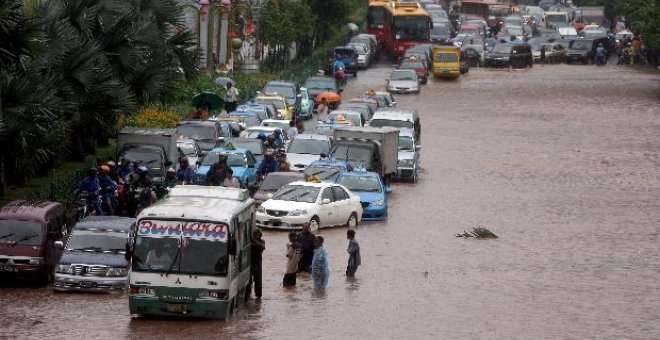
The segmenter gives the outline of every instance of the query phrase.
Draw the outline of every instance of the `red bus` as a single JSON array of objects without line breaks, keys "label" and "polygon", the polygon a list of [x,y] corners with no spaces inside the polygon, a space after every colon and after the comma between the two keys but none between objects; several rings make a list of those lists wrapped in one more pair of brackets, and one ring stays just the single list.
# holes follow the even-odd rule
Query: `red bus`
[{"label": "red bus", "polygon": [[487,21],[489,28],[498,27],[502,22],[505,17],[512,14],[512,2],[508,0],[463,0],[461,3],[461,9],[460,11],[462,14],[475,15],[480,17]]},{"label": "red bus", "polygon": [[388,0],[374,0],[369,2],[368,6],[367,15],[367,33],[375,35],[377,37],[378,41],[382,43],[385,37],[384,34],[385,8],[390,1]]},{"label": "red bus", "polygon": [[391,2],[386,5],[384,25],[383,29],[384,33],[384,38],[383,43],[388,52],[394,57],[402,57],[407,49],[418,44],[426,43],[430,43],[430,30],[432,26],[431,16],[424,10],[418,2]]}]

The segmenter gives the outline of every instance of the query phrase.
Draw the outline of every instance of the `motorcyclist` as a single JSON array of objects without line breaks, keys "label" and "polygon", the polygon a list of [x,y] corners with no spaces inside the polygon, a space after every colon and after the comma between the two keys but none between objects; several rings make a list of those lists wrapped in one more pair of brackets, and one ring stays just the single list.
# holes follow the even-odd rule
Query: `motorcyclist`
[{"label": "motorcyclist", "polygon": [[335,71],[339,69],[345,69],[346,66],[344,62],[341,60],[343,57],[342,55],[338,55],[334,60],[332,64],[333,71]]},{"label": "motorcyclist", "polygon": [[127,159],[122,159],[119,166],[116,170],[117,177],[119,178],[119,182],[125,182],[127,177],[130,175],[133,170],[131,166],[131,162]]},{"label": "motorcyclist", "polygon": [[175,186],[177,184],[177,180],[176,171],[174,168],[170,167],[167,171],[163,183],[166,187],[170,188]]},{"label": "motorcyclist", "polygon": [[194,184],[194,179],[195,173],[193,169],[189,165],[189,161],[186,156],[182,156],[179,160],[179,165],[180,165],[179,169],[176,173],[176,178],[179,183],[186,184]]},{"label": "motorcyclist", "polygon": [[118,203],[118,199],[117,194],[118,184],[111,177],[111,168],[106,165],[102,165],[100,169],[101,174],[98,180],[99,182],[101,199],[103,207],[105,207],[108,215],[114,215],[115,211],[115,207],[117,207]]},{"label": "motorcyclist", "polygon": [[82,193],[87,193],[86,204],[89,206],[93,206],[95,211],[96,215],[101,216],[103,215],[99,193],[101,188],[99,182],[98,175],[98,171],[95,167],[88,170],[88,175],[81,182],[75,192],[76,196]]},{"label": "motorcyclist", "polygon": [[596,60],[598,64],[604,64],[606,60],[607,52],[602,43],[599,43],[596,49]]},{"label": "motorcyclist", "polygon": [[226,173],[230,168],[227,163],[227,154],[218,154],[218,162],[214,163],[209,170],[207,177],[207,185],[214,186],[221,186],[226,177]]},{"label": "motorcyclist", "polygon": [[276,172],[278,168],[278,163],[274,156],[274,149],[268,149],[265,154],[263,159],[256,173],[260,176],[264,176],[269,173]]}]

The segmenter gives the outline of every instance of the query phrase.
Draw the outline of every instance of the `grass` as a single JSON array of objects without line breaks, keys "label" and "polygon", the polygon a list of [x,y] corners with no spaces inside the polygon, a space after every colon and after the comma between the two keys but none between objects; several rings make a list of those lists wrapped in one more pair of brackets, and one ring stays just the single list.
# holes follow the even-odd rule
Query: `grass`
[{"label": "grass", "polygon": [[[116,140],[111,139],[109,145],[104,147],[98,148],[96,155],[88,155],[83,162],[65,162],[60,167],[50,170],[48,176],[36,177],[31,179],[21,185],[12,185],[8,187],[5,195],[0,198],[0,206],[3,206],[11,201],[21,199],[52,199],[65,202],[70,201],[73,197],[71,186],[89,168],[105,161],[107,156],[114,155],[116,150]],[[71,189],[71,197],[67,197],[67,191]]]}]

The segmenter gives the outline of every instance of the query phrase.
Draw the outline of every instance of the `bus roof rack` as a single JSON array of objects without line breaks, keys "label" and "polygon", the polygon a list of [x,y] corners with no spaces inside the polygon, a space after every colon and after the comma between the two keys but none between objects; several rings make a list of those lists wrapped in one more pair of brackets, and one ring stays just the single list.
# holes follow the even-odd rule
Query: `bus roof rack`
[{"label": "bus roof rack", "polygon": [[168,197],[201,197],[222,199],[240,201],[246,201],[249,197],[248,190],[244,189],[231,188],[214,186],[186,185],[179,185],[170,189]]}]

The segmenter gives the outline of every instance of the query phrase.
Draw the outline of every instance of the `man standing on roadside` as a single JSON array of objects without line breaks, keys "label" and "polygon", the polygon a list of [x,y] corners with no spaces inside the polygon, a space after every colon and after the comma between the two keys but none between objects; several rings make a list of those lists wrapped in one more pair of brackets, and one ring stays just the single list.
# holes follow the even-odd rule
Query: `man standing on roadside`
[{"label": "man standing on roadside", "polygon": [[353,277],[358,267],[361,263],[360,248],[359,244],[355,238],[356,231],[350,228],[347,232],[347,237],[349,241],[347,252],[349,253],[348,266],[347,264],[346,275],[348,277]]},{"label": "man standing on roadside", "polygon": [[265,249],[265,242],[262,238],[262,233],[260,230],[256,230],[253,234],[251,241],[250,239],[251,249],[251,256],[250,279],[248,286],[248,295],[250,295],[252,290],[252,284],[254,281],[254,289],[256,300],[261,300],[262,294],[262,254]]},{"label": "man standing on roadside", "polygon": [[315,289],[323,290],[327,287],[329,276],[329,264],[327,252],[325,248],[323,247],[324,239],[322,236],[317,236],[315,239],[315,249],[313,258],[312,263],[312,277]]},{"label": "man standing on roadside", "polygon": [[314,254],[315,244],[315,235],[311,231],[309,222],[302,225],[302,232],[298,234],[297,239],[300,245],[300,252],[301,254],[298,267],[298,272],[310,272],[310,268]]}]

